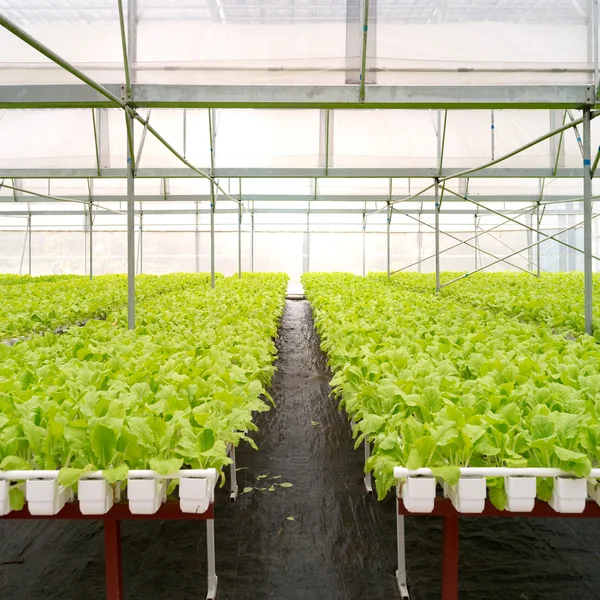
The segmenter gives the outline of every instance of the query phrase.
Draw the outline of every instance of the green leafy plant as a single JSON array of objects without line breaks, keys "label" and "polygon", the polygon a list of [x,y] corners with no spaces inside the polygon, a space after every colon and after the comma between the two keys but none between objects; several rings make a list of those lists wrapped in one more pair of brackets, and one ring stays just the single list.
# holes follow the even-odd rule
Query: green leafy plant
[{"label": "green leafy plant", "polygon": [[[390,278],[375,274],[365,278],[340,273],[303,275],[305,292],[312,305],[316,327],[334,374],[331,384],[334,394],[355,423],[354,430],[357,445],[366,439],[375,446],[365,468],[374,470],[379,498],[383,498],[394,484],[393,466],[412,468],[431,467],[435,474],[451,484],[456,484],[462,466],[557,467],[583,478],[600,459],[600,361],[600,353],[594,339],[555,321],[547,324],[554,309],[537,306],[531,314],[526,307],[513,308],[522,302],[521,283],[529,290],[530,280],[499,275],[500,286],[509,281],[511,291],[492,307],[495,274],[469,278],[470,293],[455,291],[435,295],[432,275],[404,274]],[[542,279],[541,285],[549,295],[546,304],[553,303],[575,278],[566,274],[563,283],[559,275]],[[490,498],[500,509],[506,504],[502,478],[489,478]],[[552,480],[538,481],[538,497],[548,501],[552,492]]]},{"label": "green leafy plant", "polygon": [[268,410],[271,400],[266,390],[273,374],[278,322],[284,307],[287,276],[282,274],[245,275],[241,278],[219,278],[213,290],[206,275],[181,275],[147,279],[148,292],[138,305],[136,331],[126,330],[126,310],[115,311],[108,320],[91,320],[81,327],[71,328],[61,335],[50,333],[33,337],[13,346],[0,345],[0,468],[60,469],[60,483],[73,486],[85,471],[102,470],[110,482],[125,480],[129,469],[153,469],[164,475],[182,468],[222,468],[230,462],[226,447],[245,441],[255,446],[246,431],[254,431],[253,413]]}]

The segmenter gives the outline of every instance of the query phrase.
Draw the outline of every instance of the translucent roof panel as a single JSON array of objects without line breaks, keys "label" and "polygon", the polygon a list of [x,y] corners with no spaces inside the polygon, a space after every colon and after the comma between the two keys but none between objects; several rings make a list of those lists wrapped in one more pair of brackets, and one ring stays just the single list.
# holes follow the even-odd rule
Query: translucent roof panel
[{"label": "translucent roof panel", "polygon": [[[363,29],[363,3],[358,0],[139,0],[130,24],[136,34],[130,41],[135,82],[173,84],[331,84],[358,83]],[[370,4],[367,52],[367,83],[394,84],[583,84],[592,82],[589,16],[591,1],[573,0],[383,0]],[[115,0],[0,0],[0,11],[34,37],[102,83],[123,83],[124,77],[117,4]],[[54,83],[72,81],[71,77],[3,29],[0,33],[0,81],[7,83]]]},{"label": "translucent roof panel", "polygon": [[[124,81],[123,63],[117,1],[112,0],[0,0],[0,11],[10,20],[46,46],[96,80],[103,83],[118,83]],[[73,77],[5,30],[0,28],[0,46],[2,50],[0,62],[0,83],[70,83],[74,81]]]},{"label": "translucent roof panel", "polygon": [[484,83],[511,84],[588,83],[592,82],[591,57],[588,53],[588,36],[592,34],[587,22],[591,3],[578,0],[547,0],[542,2],[527,0],[408,0],[394,2],[386,1],[377,4],[376,52],[370,56],[369,67],[377,69],[377,82],[384,84],[429,84]]},{"label": "translucent roof panel", "polygon": [[344,1],[318,0],[274,0],[246,2],[242,0],[198,0],[148,0],[138,3],[138,29],[137,76],[139,82],[220,84],[245,83],[345,83],[346,30],[346,6]]}]

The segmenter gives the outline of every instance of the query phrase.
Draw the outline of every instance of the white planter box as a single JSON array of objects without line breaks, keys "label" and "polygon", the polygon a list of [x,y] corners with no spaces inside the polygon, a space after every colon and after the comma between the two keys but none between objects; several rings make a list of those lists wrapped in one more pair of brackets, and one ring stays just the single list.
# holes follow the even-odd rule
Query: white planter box
[{"label": "white planter box", "polygon": [[4,516],[11,512],[9,497],[10,482],[6,480],[0,480],[0,516]]},{"label": "white planter box", "polygon": [[536,494],[536,477],[510,476],[505,478],[505,489],[507,500],[507,510],[510,512],[530,512],[534,509]]},{"label": "white planter box", "polygon": [[70,488],[60,485],[57,480],[27,480],[26,485],[26,498],[30,514],[50,516],[55,515],[61,510],[67,502],[73,500],[73,493]]},{"label": "white planter box", "polygon": [[183,513],[189,513],[200,514],[206,512],[210,504],[212,489],[209,485],[209,481],[205,478],[189,478],[181,477],[179,485],[180,508]]},{"label": "white planter box", "polygon": [[404,506],[409,512],[420,513],[432,513],[434,506],[434,502],[436,494],[436,479],[433,477],[407,477],[406,482],[403,484],[401,493]]},{"label": "white planter box", "polygon": [[486,482],[484,477],[471,477],[467,478],[461,478],[456,486],[452,487],[444,484],[445,495],[450,499],[454,507],[458,512],[465,513],[479,513],[483,512],[485,506],[486,492]]},{"label": "white planter box", "polygon": [[82,514],[89,515],[98,515],[105,514],[112,508],[114,501],[114,494],[112,488],[106,480],[102,479],[94,480],[88,479],[79,481],[78,490],[79,507]]},{"label": "white planter box", "polygon": [[588,493],[587,480],[583,478],[558,477],[554,479],[554,488],[552,497],[549,503],[554,510],[559,513],[581,513],[584,511]]},{"label": "white planter box", "polygon": [[153,479],[129,479],[127,493],[129,504],[129,509],[132,514],[155,514],[158,510],[161,504],[166,498],[166,481]]},{"label": "white planter box", "polygon": [[600,504],[600,485],[597,479],[588,479],[587,484],[588,496],[593,499],[596,503]]}]

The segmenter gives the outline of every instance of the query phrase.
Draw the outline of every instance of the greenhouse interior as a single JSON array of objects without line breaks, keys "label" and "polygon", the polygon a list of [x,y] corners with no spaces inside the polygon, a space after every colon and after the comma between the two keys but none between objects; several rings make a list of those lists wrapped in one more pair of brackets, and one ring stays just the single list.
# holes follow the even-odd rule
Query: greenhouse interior
[{"label": "greenhouse interior", "polygon": [[600,227],[595,176],[600,160],[599,0],[0,0],[0,598],[34,600],[102,599],[349,600],[368,596],[376,600],[600,600]]}]

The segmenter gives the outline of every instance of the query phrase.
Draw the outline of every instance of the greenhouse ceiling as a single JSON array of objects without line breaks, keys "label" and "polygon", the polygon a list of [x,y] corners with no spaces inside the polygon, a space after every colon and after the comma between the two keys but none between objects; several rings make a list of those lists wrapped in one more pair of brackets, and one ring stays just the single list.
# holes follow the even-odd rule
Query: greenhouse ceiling
[{"label": "greenhouse ceiling", "polygon": [[[598,85],[598,0],[591,0],[165,0],[0,0],[0,202],[119,202],[127,197],[127,176],[135,178],[135,201],[160,202],[210,201],[213,196],[244,203],[257,202],[288,203],[286,210],[306,211],[299,203],[360,202],[379,210],[375,203],[405,203],[406,210],[428,211],[436,203],[435,188],[441,186],[447,208],[473,195],[483,202],[554,203],[582,198],[584,109],[590,111],[590,145],[600,146],[600,121],[594,120]],[[590,156],[593,176],[599,161]]]}]

